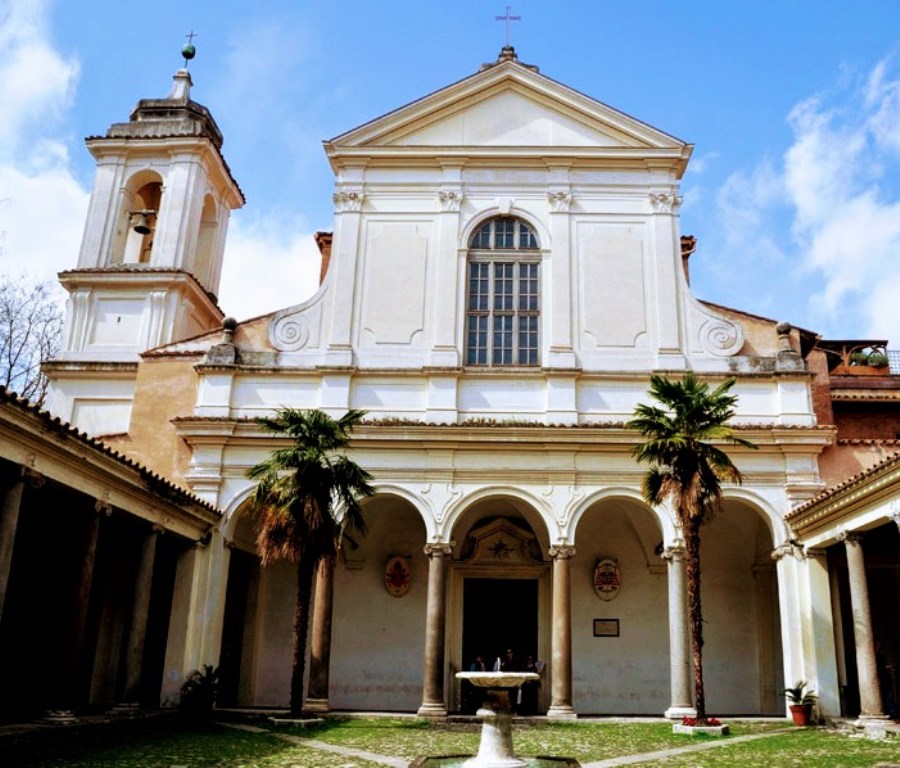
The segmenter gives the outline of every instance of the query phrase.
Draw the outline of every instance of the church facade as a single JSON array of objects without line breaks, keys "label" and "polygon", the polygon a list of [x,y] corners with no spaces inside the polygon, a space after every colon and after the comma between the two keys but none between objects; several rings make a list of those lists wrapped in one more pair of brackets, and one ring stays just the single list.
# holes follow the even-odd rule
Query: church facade
[{"label": "church facade", "polygon": [[[309,707],[324,710],[402,711],[440,717],[468,707],[454,675],[480,656],[491,662],[507,650],[542,661],[537,709],[559,719],[588,714],[691,714],[692,708],[682,540],[671,509],[649,507],[639,494],[642,471],[630,454],[639,437],[624,427],[655,371],[675,376],[691,369],[714,384],[734,375],[739,402],[734,426],[759,449],[727,448],[746,480],[725,490],[724,510],[703,532],[704,655],[708,710],[718,714],[784,714],[783,686],[811,680],[825,715],[843,712],[847,679],[827,560],[808,554],[789,521],[797,509],[812,509],[824,488],[819,459],[836,437],[816,402],[815,336],[789,325],[700,301],[690,293],[687,264],[694,244],[679,229],[680,182],[693,147],[543,75],[509,49],[473,75],[324,143],[334,174],[334,233],[320,233],[324,280],[307,301],[242,323],[223,317],[216,301],[229,213],[244,201],[222,154],[222,136],[208,110],[190,99],[191,77],[181,70],[169,98],[140,101],[130,119],[87,141],[98,168],[79,263],[60,277],[70,295],[64,349],[49,367],[52,413],[186,490],[220,517],[174,552],[166,591],[172,606],[149,688],[163,705],[176,703],[185,674],[205,663],[221,667],[221,705],[279,707],[288,703],[294,576],[288,564],[260,568],[247,502],[254,488],[244,473],[279,444],[253,421],[281,406],[368,413],[354,435],[352,456],[374,476],[375,495],[364,504],[368,533],[348,541],[334,570],[319,572],[313,617]],[[836,524],[815,546],[835,545],[843,528]]]}]

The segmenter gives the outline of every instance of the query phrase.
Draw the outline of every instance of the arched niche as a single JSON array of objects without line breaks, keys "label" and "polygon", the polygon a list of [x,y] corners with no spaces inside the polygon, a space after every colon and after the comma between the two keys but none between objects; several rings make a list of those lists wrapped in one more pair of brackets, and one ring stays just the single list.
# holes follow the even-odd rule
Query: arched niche
[{"label": "arched niche", "polygon": [[120,223],[117,229],[117,240],[112,259],[113,263],[136,264],[152,264],[153,245],[163,194],[163,179],[157,172],[146,169],[133,174],[124,185]]},{"label": "arched niche", "polygon": [[[421,703],[425,622],[428,580],[428,561],[424,552],[426,529],[421,514],[410,500],[392,492],[381,492],[363,501],[363,514],[366,525],[365,533],[347,532],[335,571],[329,696],[331,706],[336,709],[380,711],[414,711]],[[407,583],[398,585],[388,574],[388,565],[401,558],[408,575]]]},{"label": "arched niche", "polygon": [[[608,714],[657,715],[669,706],[670,689],[667,566],[662,557],[663,531],[658,517],[648,505],[634,496],[623,493],[598,496],[580,512],[574,534],[575,554],[570,563],[572,615],[573,704],[578,714]],[[612,561],[619,584],[618,590],[606,591],[595,589],[595,571],[602,560],[606,569]]]}]

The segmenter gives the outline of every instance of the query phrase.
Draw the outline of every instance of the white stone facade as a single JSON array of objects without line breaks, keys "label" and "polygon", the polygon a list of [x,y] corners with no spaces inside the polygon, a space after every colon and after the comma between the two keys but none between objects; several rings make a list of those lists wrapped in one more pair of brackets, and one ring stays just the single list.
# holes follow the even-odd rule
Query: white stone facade
[{"label": "white stone facade", "polygon": [[[334,708],[443,713],[464,705],[451,673],[468,666],[479,641],[491,657],[508,644],[547,662],[538,704],[552,715],[689,713],[684,667],[687,650],[676,574],[680,537],[669,509],[650,509],[640,498],[641,470],[630,456],[637,437],[623,426],[647,391],[650,372],[698,371],[712,381],[737,376],[738,426],[760,449],[730,451],[746,482],[725,492],[726,509],[704,534],[704,598],[708,623],[706,669],[709,711],[736,714],[784,713],[781,686],[801,677],[821,686],[823,711],[838,705],[823,686],[833,678],[834,654],[820,653],[808,597],[820,576],[792,551],[784,515],[821,488],[816,458],[832,434],[817,426],[796,332],[776,331],[775,323],[699,302],[691,293],[682,266],[679,183],[693,147],[541,75],[508,53],[481,72],[335,138],[324,145],[336,176],[334,237],[328,274],[313,298],[223,333],[195,287],[216,291],[228,210],[240,203],[239,192],[207,139],[143,137],[127,144],[105,139],[79,269],[63,282],[73,292],[66,351],[52,369],[54,411],[95,433],[129,432],[121,447],[162,470],[225,513],[208,551],[179,566],[180,604],[190,603],[189,656],[168,659],[163,691],[172,694],[188,668],[220,661],[232,677],[232,704],[277,706],[287,703],[293,575],[287,566],[260,570],[244,505],[252,489],[244,473],[276,444],[251,419],[282,406],[367,411],[369,422],[356,432],[352,456],[374,475],[377,495],[365,505],[371,532],[338,564],[335,581],[328,704]],[[470,265],[475,231],[497,217],[524,222],[536,236],[538,348],[536,365],[468,365]],[[180,270],[179,281],[139,265],[116,268],[109,226],[122,217],[114,196],[136,158],[156,169],[166,146],[186,143],[164,186],[169,208],[159,213],[159,237],[177,228],[165,266]],[[498,594],[496,613],[519,607],[481,640],[466,604],[494,614],[475,592],[479,585]],[[600,600],[592,585],[595,562],[603,557],[618,563],[622,588],[612,601]],[[486,524],[505,525],[502,544],[528,556],[485,558],[474,543]],[[397,555],[409,561],[410,592],[398,598],[384,590],[384,565]],[[205,185],[210,185],[218,228],[207,247],[198,242]],[[597,620],[618,621],[618,636],[594,635]],[[242,589],[227,588],[229,568],[241,568]],[[97,338],[121,350],[108,355]],[[168,398],[146,405],[163,388]],[[99,318],[116,316],[110,331]]]}]

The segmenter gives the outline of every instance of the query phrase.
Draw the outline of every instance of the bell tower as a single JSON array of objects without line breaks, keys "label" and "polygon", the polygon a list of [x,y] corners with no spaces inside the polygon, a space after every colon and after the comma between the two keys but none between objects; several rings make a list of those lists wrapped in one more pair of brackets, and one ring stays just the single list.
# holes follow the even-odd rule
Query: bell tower
[{"label": "bell tower", "polygon": [[96,161],[96,171],[77,268],[60,273],[60,282],[69,294],[62,346],[56,359],[45,367],[50,383],[48,406],[57,415],[94,435],[126,430],[138,361],[141,352],[220,327],[223,315],[217,302],[229,212],[242,206],[245,200],[221,153],[223,137],[209,110],[191,99],[192,79],[186,67],[194,46],[184,46],[185,68],[177,70],[169,97],[139,100],[128,122],[114,123],[103,136],[87,137],[86,144]]}]

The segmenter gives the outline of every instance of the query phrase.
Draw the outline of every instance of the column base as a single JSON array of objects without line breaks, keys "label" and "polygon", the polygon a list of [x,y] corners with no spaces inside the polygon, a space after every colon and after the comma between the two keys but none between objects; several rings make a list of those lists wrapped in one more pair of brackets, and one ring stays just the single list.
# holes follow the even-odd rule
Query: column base
[{"label": "column base", "polygon": [[303,711],[317,714],[322,713],[326,713],[331,711],[329,700],[328,698],[307,698],[304,703],[303,707]]},{"label": "column base", "polygon": [[46,710],[40,720],[43,722],[56,725],[67,725],[74,724],[78,722],[73,710]]},{"label": "column base", "polygon": [[121,702],[116,704],[107,711],[109,715],[121,717],[132,717],[141,714],[141,707],[139,703],[135,702]]},{"label": "column base", "polygon": [[682,706],[672,705],[664,713],[664,718],[671,720],[680,720],[685,717],[696,717],[696,709],[691,706]]},{"label": "column base", "polygon": [[437,719],[447,718],[448,714],[446,706],[441,702],[423,702],[417,712],[418,717]]},{"label": "column base", "polygon": [[571,705],[552,705],[548,710],[546,715],[547,719],[556,720],[577,720],[577,715]]},{"label": "column base", "polygon": [[888,715],[862,715],[854,723],[855,726],[863,731],[866,738],[873,740],[881,740],[887,738],[887,726],[892,722]]}]

